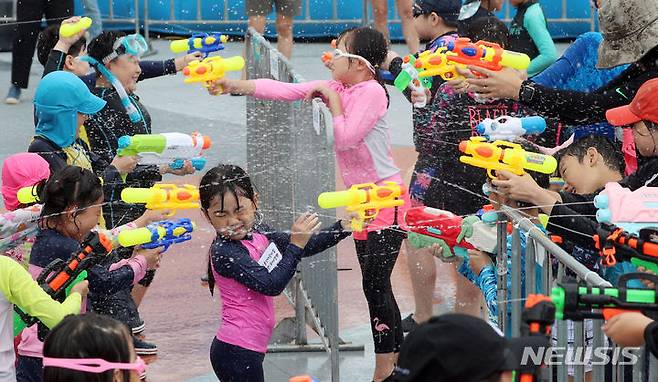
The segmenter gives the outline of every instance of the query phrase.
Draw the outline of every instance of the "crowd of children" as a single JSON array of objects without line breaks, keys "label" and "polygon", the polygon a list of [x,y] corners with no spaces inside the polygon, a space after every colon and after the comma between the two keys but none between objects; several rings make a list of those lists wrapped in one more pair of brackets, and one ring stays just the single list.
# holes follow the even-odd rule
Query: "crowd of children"
[{"label": "crowd of children", "polygon": [[[525,264],[526,233],[521,233],[518,244],[511,235],[498,256],[472,249],[456,257],[456,270],[480,289],[486,306],[485,320],[455,313],[432,318],[432,294],[436,280],[435,257],[447,261],[446,247],[407,248],[416,312],[403,319],[390,280],[406,235],[405,214],[412,207],[432,207],[463,216],[474,215],[489,201],[493,210],[516,209],[542,232],[560,236],[562,245],[576,260],[614,285],[629,273],[649,271],[626,262],[604,263],[592,237],[600,232],[593,200],[607,185],[616,183],[632,191],[658,185],[658,40],[658,9],[641,0],[594,2],[600,13],[602,34],[585,33],[558,59],[541,6],[537,0],[509,0],[518,11],[509,28],[493,14],[503,3],[494,1],[416,0],[413,9],[414,26],[427,51],[435,52],[455,44],[461,36],[529,55],[528,71],[470,66],[456,79],[433,78],[431,86],[403,92],[412,105],[426,98],[426,106],[413,109],[413,135],[418,157],[407,192],[401,192],[397,207],[384,208],[359,231],[347,219],[321,229],[318,215],[310,212],[297,217],[289,232],[272,230],[260,208],[258,187],[241,167],[223,163],[204,173],[197,189],[200,211],[217,233],[209,251],[207,266],[210,294],[217,286],[221,299],[221,322],[209,350],[212,368],[221,382],[265,382],[263,362],[275,325],[274,300],[292,279],[302,258],[320,253],[352,235],[361,272],[375,354],[373,381],[510,381],[513,371],[524,373],[519,357],[523,347],[541,343],[534,337],[506,341],[494,327],[511,336],[511,319],[498,311],[502,305],[511,306],[511,277],[501,286],[499,275],[512,272],[513,255],[521,258],[520,284],[532,279]],[[123,232],[165,219],[169,210],[150,210],[120,198],[126,188],[151,188],[166,174],[182,176],[196,172],[190,160],[179,166],[139,164],[139,157],[120,153],[119,137],[152,133],[150,114],[135,92],[139,81],[178,72],[201,53],[163,61],[140,61],[146,47],[142,36],[104,31],[87,43],[84,30],[70,36],[59,36],[59,26],[52,26],[40,33],[37,56],[46,69],[34,97],[35,134],[26,151],[7,157],[2,166],[2,194],[7,211],[0,220],[0,278],[0,382],[105,381],[135,381],[146,376],[143,357],[158,353],[157,345],[145,341],[145,324],[138,307],[158,268],[163,248],[120,247],[118,237]],[[331,111],[337,168],[346,187],[370,183],[404,188],[401,172],[394,160],[386,117],[391,98],[380,73],[387,69],[396,77],[406,70],[408,61],[391,52],[383,34],[369,27],[347,29],[338,36],[332,58],[325,63],[333,79],[290,84],[269,79],[239,80],[219,79],[209,84],[209,94],[245,95],[260,99],[290,101],[321,97]],[[547,172],[483,171],[460,161],[459,151],[486,118],[538,116],[546,118],[547,131],[532,138],[517,140],[519,150],[555,153],[563,184],[552,190]],[[108,238],[115,248],[87,268],[86,281],[76,283],[66,295],[47,293],[49,287],[36,283],[52,266],[90,248],[89,237]],[[602,329],[611,340],[622,346],[645,346],[658,357],[658,323],[638,312],[626,312],[610,318]],[[591,347],[592,322],[586,322],[587,345]],[[14,325],[38,322],[13,334]],[[569,323],[569,343],[574,343],[573,323]],[[62,21],[63,25],[81,22],[75,17]],[[627,287],[645,288],[636,280]],[[14,321],[13,307],[23,315]],[[525,285],[524,290],[539,289],[537,285]]]}]

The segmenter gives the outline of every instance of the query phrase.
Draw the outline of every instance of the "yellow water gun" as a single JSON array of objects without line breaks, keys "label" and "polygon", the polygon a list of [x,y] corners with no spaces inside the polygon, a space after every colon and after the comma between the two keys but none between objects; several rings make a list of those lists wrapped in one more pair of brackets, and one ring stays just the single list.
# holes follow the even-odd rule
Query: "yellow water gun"
[{"label": "yellow water gun", "polygon": [[197,60],[191,62],[182,70],[185,77],[184,82],[187,83],[201,82],[205,87],[209,87],[212,82],[224,77],[227,71],[241,71],[245,64],[243,57],[239,56],[234,56],[226,59],[219,56],[212,56],[201,61]]},{"label": "yellow water gun", "polygon": [[180,186],[172,184],[157,184],[150,188],[125,188],[120,195],[123,202],[137,204],[146,204],[146,208],[152,210],[159,210],[168,209],[172,210],[171,216],[179,209],[195,209],[200,207],[199,202],[199,191],[197,187],[192,185],[184,185]]}]

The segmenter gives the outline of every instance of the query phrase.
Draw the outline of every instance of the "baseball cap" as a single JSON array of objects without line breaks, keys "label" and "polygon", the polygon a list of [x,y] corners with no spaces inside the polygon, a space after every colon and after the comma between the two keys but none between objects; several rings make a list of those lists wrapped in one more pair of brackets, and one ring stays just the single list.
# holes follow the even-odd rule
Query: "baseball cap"
[{"label": "baseball cap", "polygon": [[422,324],[409,334],[402,345],[394,378],[398,382],[478,382],[497,372],[525,369],[521,365],[523,351],[527,347],[537,348],[550,346],[547,338],[541,336],[521,337],[508,340],[498,334],[487,322],[473,316],[461,314],[447,314],[432,318],[427,322]]},{"label": "baseball cap", "polygon": [[658,45],[658,7],[655,0],[606,0],[602,2],[599,12],[600,29],[603,35],[603,40],[599,47],[597,67],[602,68],[608,68],[638,61],[652,49]]},{"label": "baseball cap", "polygon": [[457,22],[461,8],[461,0],[415,0],[413,8],[413,13],[414,17],[425,14],[437,13],[440,16],[446,21]]},{"label": "baseball cap", "polygon": [[619,107],[607,110],[606,117],[609,123],[615,126],[621,126],[630,125],[643,120],[647,120],[658,124],[658,97],[655,96],[658,94],[658,79],[653,79],[646,82],[642,85],[629,105]]}]

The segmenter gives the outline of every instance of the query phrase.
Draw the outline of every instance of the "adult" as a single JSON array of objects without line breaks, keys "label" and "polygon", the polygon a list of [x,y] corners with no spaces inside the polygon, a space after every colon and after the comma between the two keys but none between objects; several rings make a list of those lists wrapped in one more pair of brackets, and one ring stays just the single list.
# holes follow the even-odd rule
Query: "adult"
[{"label": "adult", "polygon": [[503,0],[467,0],[461,9],[458,25],[458,34],[461,36],[465,34],[471,24],[476,20],[487,17],[496,17],[494,13],[495,12],[502,10]]},{"label": "adult", "polygon": [[[418,53],[420,46],[419,38],[413,23],[413,0],[396,0],[396,5],[401,22],[402,32],[409,51],[412,54]],[[389,40],[388,20],[388,0],[372,0],[373,8],[373,13],[375,28],[382,33],[383,33],[387,40]]]},{"label": "adult", "polygon": [[54,24],[58,23],[63,19],[71,16],[73,12],[74,2],[70,0],[45,1],[41,0],[18,0],[16,4],[17,16],[17,22],[16,33],[13,41],[12,58],[12,67],[11,84],[5,102],[8,104],[18,104],[20,101],[21,90],[28,87],[29,76],[42,17],[46,18],[48,24]]},{"label": "adult", "polygon": [[276,7],[277,48],[286,58],[290,59],[292,53],[293,37],[293,18],[301,13],[301,0],[247,0],[246,5],[248,20],[248,25],[261,34],[263,34],[267,23],[266,16],[272,12],[274,4]]},{"label": "adult", "polygon": [[606,110],[628,104],[642,84],[650,79],[658,77],[658,8],[653,0],[607,0],[602,2],[599,14],[600,28],[604,38],[599,50],[597,67],[602,68],[611,68],[623,64],[632,63],[629,67],[607,84],[590,92],[583,92],[553,89],[523,78],[514,70],[506,69],[496,72],[484,69],[472,68],[483,75],[487,78],[470,78],[465,81],[454,81],[450,84],[461,91],[475,92],[486,98],[511,98],[547,117],[555,117],[570,125],[592,124],[606,120],[605,115]]}]

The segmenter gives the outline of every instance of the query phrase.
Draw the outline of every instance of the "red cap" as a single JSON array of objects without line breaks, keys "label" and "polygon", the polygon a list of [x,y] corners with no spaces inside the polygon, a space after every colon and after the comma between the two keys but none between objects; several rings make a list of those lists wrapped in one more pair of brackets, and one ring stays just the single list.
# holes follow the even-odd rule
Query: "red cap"
[{"label": "red cap", "polygon": [[643,120],[647,120],[658,124],[658,97],[655,96],[658,92],[658,79],[653,79],[644,83],[640,88],[630,104],[616,108],[610,109],[606,112],[606,117],[609,123],[615,126],[621,126],[630,125]]}]

